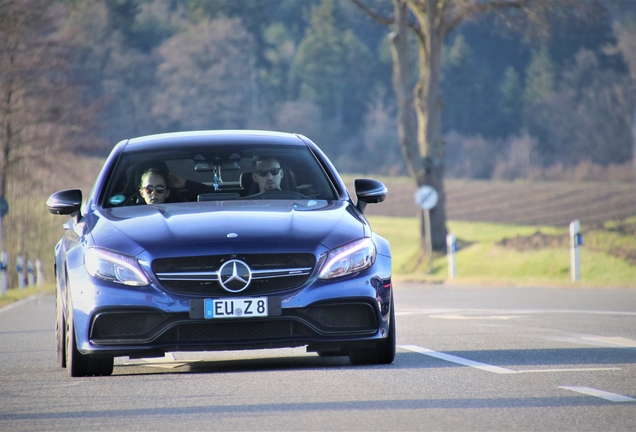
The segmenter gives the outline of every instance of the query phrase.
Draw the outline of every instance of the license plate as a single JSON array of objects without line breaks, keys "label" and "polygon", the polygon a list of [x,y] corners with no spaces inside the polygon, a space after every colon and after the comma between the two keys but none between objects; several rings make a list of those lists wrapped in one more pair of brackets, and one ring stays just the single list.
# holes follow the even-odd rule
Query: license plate
[{"label": "license plate", "polygon": [[205,299],[204,304],[204,315],[206,319],[229,318],[239,318],[262,317],[268,316],[268,301],[267,297],[258,297],[256,298],[243,298],[221,299]]}]

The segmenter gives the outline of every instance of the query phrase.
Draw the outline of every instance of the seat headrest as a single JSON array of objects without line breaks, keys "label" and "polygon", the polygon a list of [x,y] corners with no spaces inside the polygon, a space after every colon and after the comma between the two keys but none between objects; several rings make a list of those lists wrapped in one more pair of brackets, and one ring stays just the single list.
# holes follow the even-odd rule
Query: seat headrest
[{"label": "seat headrest", "polygon": [[250,172],[245,172],[240,175],[240,185],[241,189],[245,190],[249,190],[253,183],[252,173]]}]

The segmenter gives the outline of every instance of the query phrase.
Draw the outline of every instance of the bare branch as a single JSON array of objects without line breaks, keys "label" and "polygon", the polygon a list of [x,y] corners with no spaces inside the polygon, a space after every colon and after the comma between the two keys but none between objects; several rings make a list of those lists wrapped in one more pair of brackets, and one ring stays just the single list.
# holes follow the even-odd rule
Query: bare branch
[{"label": "bare branch", "polygon": [[368,15],[373,19],[379,23],[385,25],[395,25],[395,19],[391,17],[386,17],[378,14],[374,11],[369,8],[365,5],[359,0],[349,0]]},{"label": "bare branch", "polygon": [[[386,17],[379,14],[369,8],[363,4],[361,0],[349,0],[354,4],[373,19],[379,23],[385,25],[395,25],[396,23],[394,17]],[[411,21],[407,21],[407,26],[413,31],[423,44],[426,40],[426,37],[421,28],[417,23]]]},{"label": "bare branch", "polygon": [[493,0],[485,3],[471,3],[456,7],[452,10],[452,15],[443,28],[443,35],[446,36],[460,23],[466,19],[474,15],[508,8],[521,8],[527,5],[531,0]]}]

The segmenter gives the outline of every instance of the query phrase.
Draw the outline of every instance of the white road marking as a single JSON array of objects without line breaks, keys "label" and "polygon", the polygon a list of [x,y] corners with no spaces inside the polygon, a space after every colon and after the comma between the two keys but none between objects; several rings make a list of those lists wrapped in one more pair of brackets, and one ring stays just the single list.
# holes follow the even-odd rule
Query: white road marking
[{"label": "white road marking", "polygon": [[430,315],[429,318],[441,319],[454,320],[503,320],[523,318],[528,315],[471,315],[449,314],[445,314],[443,315]]},{"label": "white road marking", "polygon": [[4,307],[0,308],[0,313],[2,313],[29,302],[34,300],[42,296],[42,294],[36,294],[24,298],[19,300]]},{"label": "white road marking", "polygon": [[523,315],[542,314],[572,314],[595,315],[630,316],[636,316],[636,312],[624,311],[610,311],[588,310],[545,309],[478,309],[474,308],[456,309],[433,308],[429,309],[423,309],[399,308],[396,309],[396,315],[431,315],[454,314],[480,314],[503,315],[515,315],[519,314]]},{"label": "white road marking", "polygon": [[591,368],[551,369],[517,370],[508,369],[475,361],[448,354],[413,345],[398,345],[398,347],[407,350],[454,363],[459,364],[494,373],[501,374],[539,373],[570,372],[591,372],[598,371],[621,370],[621,368]]},{"label": "white road marking", "polygon": [[575,368],[573,369],[547,369],[525,370],[516,371],[519,373],[541,373],[562,372],[577,372],[600,371],[604,371],[621,370],[621,368]]},{"label": "white road marking", "polygon": [[432,357],[455,363],[498,374],[513,374],[520,373],[516,371],[466,359],[448,354],[442,353],[418,346],[410,345],[399,345],[400,348],[426,355]]},{"label": "white road marking", "polygon": [[608,337],[592,336],[590,337],[584,337],[581,339],[592,341],[599,342],[626,347],[636,348],[636,341],[627,338],[621,337]]},{"label": "white road marking", "polygon": [[549,340],[571,343],[581,345],[587,345],[600,347],[621,348],[632,348],[636,347],[636,341],[621,337],[604,337],[598,336],[580,335],[582,336],[568,337],[550,337]]},{"label": "white road marking", "polygon": [[618,394],[608,392],[592,388],[587,387],[573,386],[559,386],[559,388],[595,397],[614,402],[636,402],[636,399],[626,396]]}]

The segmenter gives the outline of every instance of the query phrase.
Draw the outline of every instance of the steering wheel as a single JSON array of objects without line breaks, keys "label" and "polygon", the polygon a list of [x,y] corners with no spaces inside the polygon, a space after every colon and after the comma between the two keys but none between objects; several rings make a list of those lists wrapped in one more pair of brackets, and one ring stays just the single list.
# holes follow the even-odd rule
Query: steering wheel
[{"label": "steering wheel", "polygon": [[143,202],[143,198],[140,195],[137,191],[132,195],[124,202],[123,206],[129,206],[141,204]]},{"label": "steering wheel", "polygon": [[296,191],[276,189],[272,189],[253,195],[247,198],[254,199],[309,199],[309,197],[301,193]]}]

